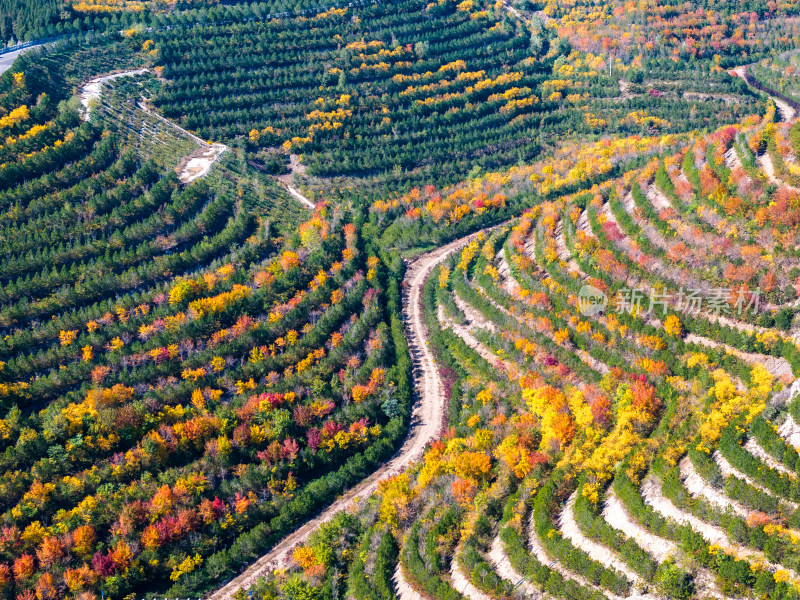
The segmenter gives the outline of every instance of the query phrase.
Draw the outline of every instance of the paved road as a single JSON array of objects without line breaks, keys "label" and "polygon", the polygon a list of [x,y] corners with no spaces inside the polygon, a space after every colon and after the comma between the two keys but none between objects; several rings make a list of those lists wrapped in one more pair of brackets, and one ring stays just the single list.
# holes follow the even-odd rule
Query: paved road
[{"label": "paved road", "polygon": [[13,63],[17,57],[23,52],[27,51],[38,46],[31,46],[29,47],[14,51],[6,54],[0,55],[0,75],[10,68]]}]

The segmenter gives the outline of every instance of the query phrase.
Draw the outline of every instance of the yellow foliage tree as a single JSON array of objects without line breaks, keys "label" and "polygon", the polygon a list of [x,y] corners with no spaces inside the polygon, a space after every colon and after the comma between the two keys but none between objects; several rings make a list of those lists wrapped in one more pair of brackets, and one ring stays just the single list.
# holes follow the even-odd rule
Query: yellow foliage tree
[{"label": "yellow foliage tree", "polygon": [[674,315],[668,315],[664,321],[664,329],[667,334],[676,336],[680,336],[682,332],[682,325],[678,317]]}]

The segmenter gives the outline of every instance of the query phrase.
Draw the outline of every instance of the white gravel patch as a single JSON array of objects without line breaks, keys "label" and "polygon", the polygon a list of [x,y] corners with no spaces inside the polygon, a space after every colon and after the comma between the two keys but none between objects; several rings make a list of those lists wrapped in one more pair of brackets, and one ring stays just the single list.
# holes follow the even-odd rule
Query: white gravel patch
[{"label": "white gravel patch", "polygon": [[778,433],[785,439],[787,443],[796,449],[800,448],[800,426],[789,413],[784,421],[778,429]]}]

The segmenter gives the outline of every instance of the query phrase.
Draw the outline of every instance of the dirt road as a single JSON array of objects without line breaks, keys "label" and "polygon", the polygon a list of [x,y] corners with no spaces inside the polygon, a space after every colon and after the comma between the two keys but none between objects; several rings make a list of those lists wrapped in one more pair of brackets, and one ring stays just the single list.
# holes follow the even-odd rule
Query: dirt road
[{"label": "dirt road", "polygon": [[[782,99],[770,94],[768,94],[775,104],[783,120],[787,122],[792,122],[796,114],[795,109]],[[752,85],[747,69],[748,65],[741,65],[730,70],[747,83]]]},{"label": "dirt road", "polygon": [[316,528],[350,505],[354,499],[365,499],[376,490],[380,481],[403,472],[411,463],[421,458],[427,444],[439,435],[444,424],[445,408],[443,404],[444,388],[432,353],[428,347],[422,300],[422,290],[427,278],[435,267],[475,238],[477,232],[421,256],[409,265],[404,282],[404,318],[407,338],[414,367],[414,382],[418,395],[412,415],[409,435],[398,453],[387,463],[358,485],[347,492],[317,517],[302,525],[240,575],[207,597],[211,600],[229,600],[238,589],[250,587],[261,576],[290,562],[292,550],[298,545],[303,543]]},{"label": "dirt road", "polygon": [[316,209],[315,208],[315,204],[299,192],[297,189],[290,185],[289,184],[286,188],[289,193],[304,206],[312,210]]}]

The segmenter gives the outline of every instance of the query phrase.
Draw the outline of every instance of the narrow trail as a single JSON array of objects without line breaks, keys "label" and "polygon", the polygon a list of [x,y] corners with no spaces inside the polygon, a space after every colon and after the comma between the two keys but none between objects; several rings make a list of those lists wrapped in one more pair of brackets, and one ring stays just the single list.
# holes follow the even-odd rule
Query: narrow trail
[{"label": "narrow trail", "polygon": [[[656,561],[660,564],[670,559],[677,559],[679,565],[685,558],[681,555],[677,545],[672,541],[656,535],[632,519],[623,503],[616,494],[613,487],[609,487],[606,493],[605,501],[602,513],[608,524],[634,540]],[[695,574],[695,582],[700,592],[700,597],[727,598],[718,589],[715,583],[715,576],[708,569],[700,567]]]},{"label": "narrow trail", "polygon": [[[497,328],[493,322],[488,319],[473,306],[466,301],[456,292],[452,296],[455,304],[464,314],[467,320],[471,325],[473,327],[484,329],[490,332],[495,332]],[[500,308],[500,310],[506,310],[501,308]]]},{"label": "narrow trail", "polygon": [[539,600],[545,598],[544,594],[528,581],[511,565],[510,560],[505,550],[502,540],[497,536],[493,541],[489,552],[487,556],[488,561],[492,566],[499,577],[512,583],[524,592],[525,597],[534,600]]},{"label": "narrow trail", "polygon": [[307,168],[301,162],[300,155],[294,154],[290,154],[288,172],[284,174],[274,177],[280,184],[290,195],[304,206],[313,211],[316,207],[316,203],[312,201],[302,194],[293,183],[298,175],[301,179],[305,175]]},{"label": "narrow trail", "polygon": [[[661,481],[648,474],[641,488],[642,496],[646,504],[652,507],[656,512],[681,524],[688,525],[694,530],[702,535],[707,542],[728,549],[733,549],[725,532],[720,528],[705,522],[690,513],[679,508],[663,495]],[[738,548],[744,555],[747,551],[743,548]]]},{"label": "narrow trail", "polygon": [[769,182],[779,187],[784,187],[796,192],[800,192],[800,189],[797,188],[778,178],[776,174],[774,164],[771,157],[768,153],[762,155],[757,157],[756,161],[768,178]]},{"label": "narrow trail", "polygon": [[299,192],[297,189],[290,185],[289,184],[286,188],[289,193],[302,204],[311,210],[315,210],[315,204]]},{"label": "narrow trail", "polygon": [[213,143],[199,148],[181,160],[177,168],[179,180],[185,183],[189,183],[208,174],[213,164],[229,149],[226,145],[218,143]]},{"label": "narrow trail", "polygon": [[508,295],[514,297],[514,293],[517,285],[512,276],[510,266],[505,255],[505,247],[497,253],[496,257],[498,261],[498,271],[502,282],[502,286]]},{"label": "narrow trail", "polygon": [[622,598],[605,589],[595,585],[581,575],[567,569],[557,560],[552,559],[542,545],[537,534],[533,514],[531,514],[528,532],[528,543],[531,553],[536,559],[540,563],[561,574],[564,578],[573,580],[581,585],[588,587],[600,592],[608,598],[612,600],[622,600]]},{"label": "narrow trail", "polygon": [[[187,137],[199,146],[195,150],[180,159],[175,169],[181,182],[187,184],[208,174],[212,167],[229,148],[226,144],[209,142],[192,133],[150,108],[144,100],[138,100],[136,106],[146,114],[153,117],[168,127],[176,131],[182,136]],[[150,71],[146,68],[140,69],[114,73],[94,78],[85,83],[80,89],[79,99],[83,107],[82,118],[87,121],[91,121],[91,111],[92,105],[100,100],[104,85],[118,78],[142,75]]]},{"label": "narrow trail", "polygon": [[583,271],[567,246],[565,237],[563,220],[559,220],[555,228],[556,249],[559,260],[565,263],[568,271],[579,279],[584,280],[588,279],[588,275]]},{"label": "narrow trail", "polygon": [[770,467],[784,474],[793,479],[796,478],[796,473],[789,469],[770,454],[761,446],[755,438],[749,437],[743,447],[754,456]]},{"label": "narrow trail", "polygon": [[493,600],[486,594],[473,585],[469,579],[468,575],[464,573],[459,562],[458,557],[460,551],[459,547],[454,554],[451,564],[450,574],[451,578],[451,587],[466,597],[471,600]]},{"label": "narrow trail", "polygon": [[114,73],[94,78],[90,80],[82,86],[79,95],[80,102],[84,108],[83,119],[89,122],[91,114],[91,104],[100,99],[102,89],[105,84],[118,78],[141,75],[150,71],[144,67],[143,69],[132,70]]},{"label": "narrow trail", "polygon": [[170,120],[160,114],[151,108],[144,101],[139,101],[137,104],[143,111],[154,116],[163,123],[175,129],[190,138],[197,143],[201,145],[206,145],[210,143],[204,140],[195,134],[185,129],[173,121]]},{"label": "narrow trail", "polygon": [[724,530],[700,519],[693,514],[678,507],[670,500],[663,496],[661,481],[649,474],[641,487],[642,496],[645,502],[664,517],[671,518],[679,523],[687,525],[697,532],[710,544],[714,544],[725,550],[731,551],[740,556],[745,557],[752,562],[765,565],[772,572],[784,569],[789,575],[791,581],[798,581],[798,576],[794,571],[781,565],[777,565],[768,561],[762,552],[731,542]]},{"label": "narrow trail", "polygon": [[690,495],[694,497],[701,497],[711,504],[723,510],[731,509],[738,516],[745,518],[749,515],[750,511],[739,503],[727,497],[724,493],[707,482],[703,478],[696,470],[691,460],[688,456],[684,456],[680,461],[679,466],[681,477]]},{"label": "narrow trail", "polygon": [[[782,99],[768,93],[764,91],[773,101],[781,115],[782,119],[787,122],[791,122],[796,115],[795,109]],[[747,71],[749,65],[741,65],[730,70],[737,76],[745,81],[749,85],[751,85],[750,77]]]},{"label": "narrow trail", "polygon": [[419,395],[413,411],[409,434],[400,450],[392,459],[359,484],[348,491],[316,517],[307,522],[289,535],[241,574],[216,591],[206,596],[211,600],[231,600],[235,592],[242,588],[247,589],[262,575],[290,563],[293,549],[306,541],[313,531],[350,505],[355,498],[364,499],[376,490],[380,481],[403,472],[412,462],[421,458],[427,444],[439,435],[444,424],[445,408],[443,404],[444,389],[434,357],[428,346],[422,300],[422,291],[426,280],[434,268],[441,263],[451,254],[459,250],[478,236],[477,232],[420,256],[409,265],[403,285],[404,290],[403,307],[406,334],[414,366],[414,387]]},{"label": "narrow trail", "polygon": [[207,174],[213,165],[230,148],[224,144],[209,142],[183,128],[176,123],[164,117],[156,111],[151,109],[145,102],[139,100],[137,104],[141,110],[188,137],[199,145],[198,149],[182,159],[177,168],[180,180],[184,183],[188,183]]},{"label": "narrow trail", "polygon": [[736,468],[717,450],[714,453],[713,458],[719,467],[721,472],[724,477],[732,476],[744,481],[751,486],[757,489],[765,494],[774,498],[783,504],[789,507],[793,510],[797,510],[800,506],[796,503],[779,496],[764,486],[755,481],[750,477]]},{"label": "narrow trail", "polygon": [[638,586],[644,583],[638,574],[631,570],[629,566],[607,547],[585,536],[579,527],[574,515],[574,506],[577,499],[577,491],[574,491],[565,504],[559,516],[559,526],[564,537],[570,541],[574,547],[581,549],[592,559],[623,574],[626,578]]},{"label": "narrow trail", "polygon": [[737,349],[727,344],[721,343],[705,337],[690,333],[684,339],[684,343],[693,343],[709,347],[720,348],[750,364],[762,364],[775,378],[794,380],[791,364],[786,359],[757,353],[748,353]]},{"label": "narrow trail", "polygon": [[631,518],[627,510],[612,487],[608,488],[602,514],[611,527],[615,528],[634,540],[652,556],[657,562],[662,563],[676,554],[678,546],[673,542],[652,533]]},{"label": "narrow trail", "polygon": [[653,182],[646,188],[645,193],[646,197],[653,205],[655,209],[659,211],[666,210],[675,210],[672,202],[660,188]]}]

